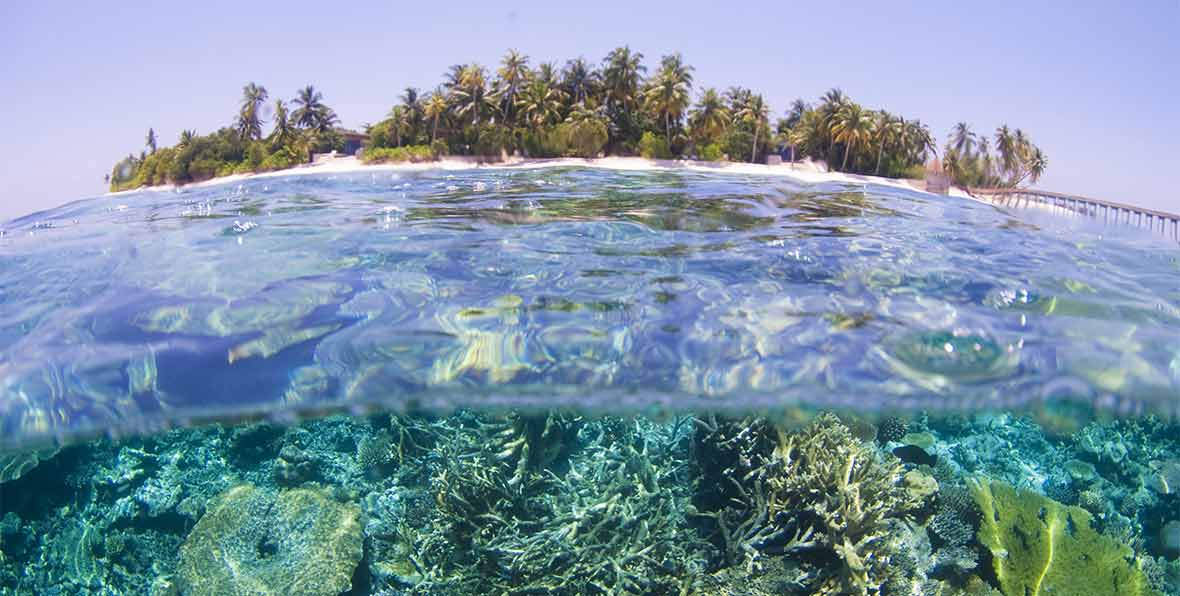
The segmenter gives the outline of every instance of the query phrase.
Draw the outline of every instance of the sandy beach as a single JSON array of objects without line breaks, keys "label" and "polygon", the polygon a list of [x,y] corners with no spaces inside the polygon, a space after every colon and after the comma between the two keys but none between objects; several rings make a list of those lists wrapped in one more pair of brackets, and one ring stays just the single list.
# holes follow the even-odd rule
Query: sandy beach
[{"label": "sandy beach", "polygon": [[[585,167],[627,171],[663,171],[676,170],[753,175],[780,176],[806,183],[835,182],[857,184],[875,184],[924,192],[923,184],[919,181],[907,180],[825,171],[821,165],[808,161],[791,164],[771,165],[735,162],[710,162],[686,160],[654,160],[636,157],[572,158],[535,159],[527,158],[515,158],[493,163],[481,163],[469,158],[445,158],[438,161],[419,163],[365,164],[355,157],[348,156],[325,160],[318,163],[278,171],[250,174],[237,174],[184,185],[184,187],[199,187],[224,184],[250,179],[305,175],[362,172],[488,169],[501,170],[564,167]],[[106,196],[115,196],[147,190],[163,190],[176,189],[177,185],[163,185],[107,193]],[[953,187],[950,195],[964,198],[975,199]]]}]

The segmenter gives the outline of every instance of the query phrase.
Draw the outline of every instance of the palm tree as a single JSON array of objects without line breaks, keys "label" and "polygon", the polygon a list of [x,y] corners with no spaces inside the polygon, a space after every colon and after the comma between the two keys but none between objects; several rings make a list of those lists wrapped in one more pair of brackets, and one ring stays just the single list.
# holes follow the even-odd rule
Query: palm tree
[{"label": "palm tree", "polygon": [[190,146],[196,137],[196,130],[186,129],[181,132],[179,139],[179,145],[182,147],[186,147]]},{"label": "palm tree", "polygon": [[841,109],[851,101],[840,88],[832,88],[823,95],[818,110],[821,116],[816,132],[820,134],[820,139],[826,146],[824,152],[826,158],[830,158],[834,149],[834,137],[833,126]]},{"label": "palm tree", "polygon": [[432,121],[431,141],[432,145],[437,138],[437,131],[439,119],[447,110],[448,106],[445,98],[441,90],[437,89],[431,93],[424,105],[424,113],[426,117]]},{"label": "palm tree", "polygon": [[321,129],[322,120],[329,109],[322,102],[322,94],[309,84],[298,91],[296,99],[292,103],[297,106],[291,116],[297,126],[310,129]]},{"label": "palm tree", "polygon": [[582,57],[567,62],[563,75],[562,87],[572,104],[582,104],[587,102],[594,94],[598,87],[598,74]]},{"label": "palm tree", "polygon": [[395,139],[395,146],[400,147],[403,134],[406,133],[409,125],[409,117],[407,109],[401,105],[397,105],[391,109],[388,118],[390,125],[390,130],[394,133]]},{"label": "palm tree", "polygon": [[673,119],[678,122],[689,102],[689,95],[693,78],[691,73],[692,67],[684,64],[680,53],[662,57],[660,70],[649,84],[644,96],[648,109],[658,118],[664,120],[667,143],[671,145],[671,131]]},{"label": "palm tree", "polygon": [[528,65],[529,57],[521,54],[516,49],[510,49],[501,61],[501,66],[497,71],[497,78],[494,95],[507,122],[515,122],[516,100],[520,90],[525,84],[531,73]]},{"label": "palm tree", "polygon": [[757,152],[756,154],[760,131],[768,119],[768,109],[761,94],[745,94],[740,108],[734,115],[735,119],[748,123],[752,123],[755,125],[751,156],[751,163],[756,160]]},{"label": "palm tree", "polygon": [[643,53],[633,52],[626,45],[615,49],[605,59],[606,63],[602,72],[602,80],[606,93],[606,102],[609,109],[617,109],[628,110],[637,102],[642,73],[647,69],[642,65]]},{"label": "palm tree", "polygon": [[1040,148],[1034,146],[1030,157],[1029,164],[1028,173],[1031,182],[1035,184],[1043,175],[1047,167],[1047,158],[1043,153]]},{"label": "palm tree", "polygon": [[557,69],[555,64],[551,62],[546,62],[539,65],[534,75],[534,78],[545,82],[552,86],[557,85]]},{"label": "palm tree", "polygon": [[715,88],[707,88],[703,92],[695,108],[690,116],[690,125],[693,131],[708,143],[715,142],[725,130],[731,116],[728,110]]},{"label": "palm tree", "polygon": [[803,118],[804,114],[810,109],[806,102],[802,98],[797,98],[792,103],[787,113],[785,127],[792,130]]},{"label": "palm tree", "polygon": [[456,114],[461,117],[470,113],[472,125],[478,125],[480,121],[480,116],[484,109],[492,104],[491,99],[487,94],[484,68],[478,65],[473,64],[466,67],[461,74],[458,86],[452,90],[451,94],[456,106]]},{"label": "palm tree", "polygon": [[845,144],[844,159],[841,167],[841,171],[847,171],[847,165],[849,157],[856,150],[857,146],[862,145],[868,141],[872,134],[873,122],[872,115],[856,103],[848,102],[843,105],[837,113],[832,127],[833,139],[837,142]]},{"label": "palm tree", "polygon": [[286,145],[293,133],[290,123],[288,109],[285,103],[282,99],[275,99],[275,124],[271,134],[271,142],[274,147],[280,147]]},{"label": "palm tree", "polygon": [[962,156],[970,156],[977,140],[976,134],[970,130],[969,124],[963,122],[958,122],[954,127],[951,134],[950,146],[958,154]]},{"label": "palm tree", "polygon": [[243,87],[243,96],[240,109],[237,128],[240,135],[243,139],[257,139],[261,137],[262,122],[259,115],[261,106],[268,96],[267,89],[252,82]]},{"label": "palm tree", "polygon": [[530,128],[534,129],[554,123],[560,118],[562,92],[551,87],[549,83],[541,79],[535,79],[526,87],[522,90],[516,106],[521,116]]},{"label": "palm tree", "polygon": [[896,117],[883,109],[878,116],[878,121],[875,128],[874,140],[878,147],[877,161],[874,173],[879,175],[883,155],[886,150],[898,145],[905,135],[905,123],[904,119]]},{"label": "palm tree", "polygon": [[1003,125],[996,129],[995,137],[996,149],[999,153],[1000,161],[1000,165],[1004,173],[1009,175],[1010,180],[1014,179],[1019,163],[1019,150],[1014,136],[1009,129],[1007,125]]},{"label": "palm tree", "polygon": [[149,128],[149,130],[146,136],[146,146],[150,149],[150,153],[154,154],[157,149],[157,139],[153,128]]},{"label": "palm tree", "polygon": [[406,87],[400,97],[400,100],[405,109],[406,134],[411,138],[410,144],[416,144],[424,118],[423,109],[418,89],[411,87]]}]

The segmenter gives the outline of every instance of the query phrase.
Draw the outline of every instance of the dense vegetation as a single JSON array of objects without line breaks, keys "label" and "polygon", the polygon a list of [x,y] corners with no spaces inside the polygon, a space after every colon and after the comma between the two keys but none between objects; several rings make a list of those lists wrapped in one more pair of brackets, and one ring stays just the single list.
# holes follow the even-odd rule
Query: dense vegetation
[{"label": "dense vegetation", "polygon": [[290,111],[287,103],[280,99],[274,102],[272,131],[264,137],[262,132],[265,122],[263,113],[268,97],[266,88],[251,82],[243,88],[243,97],[234,125],[203,136],[191,130],[182,131],[177,145],[158,149],[154,129],[149,129],[144,150],[137,156],[132,154],[116,163],[108,178],[111,190],[120,190],[148,185],[188,183],[231,174],[279,170],[308,162],[312,153],[343,149],[343,142],[336,128],[338,118],[333,110],[323,103],[321,94],[310,85],[300,90],[291,104],[295,109]]},{"label": "dense vegetation", "polygon": [[[633,155],[661,159],[677,158],[763,162],[770,153],[820,160],[841,171],[897,177],[921,177],[928,158],[938,152],[930,129],[919,120],[861,106],[838,89],[830,90],[813,106],[798,98],[772,126],[770,108],[762,95],[743,87],[700,89],[694,104],[694,69],[677,54],[665,55],[650,73],[642,55],[625,46],[614,49],[597,66],[580,57],[560,66],[551,62],[531,65],[529,57],[511,49],[493,72],[475,63],[451,66],[442,84],[426,94],[408,87],[384,119],[366,128],[370,136],[361,158],[368,163],[431,160],[443,155],[469,155],[497,159],[513,153],[533,157],[593,157],[601,155]],[[146,149],[117,163],[110,178],[112,189],[200,180],[223,174],[280,169],[308,161],[313,153],[342,148],[336,116],[311,85],[299,91],[292,113],[281,99],[274,104],[272,132],[264,138],[261,110],[267,100],[267,89],[252,83],[246,85],[235,125],[202,138],[187,130],[177,146],[157,150],[154,132],[149,130]],[[1020,129],[999,128],[996,135],[996,156],[991,155],[987,141],[959,123],[945,150],[944,168],[957,183],[974,186],[1014,185],[1040,178],[1047,159]]]}]

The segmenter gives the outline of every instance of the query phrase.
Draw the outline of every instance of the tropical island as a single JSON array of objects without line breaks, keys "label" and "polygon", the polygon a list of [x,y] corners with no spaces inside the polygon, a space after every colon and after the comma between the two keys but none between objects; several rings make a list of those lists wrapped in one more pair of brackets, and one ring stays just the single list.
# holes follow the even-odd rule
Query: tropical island
[{"label": "tropical island", "polygon": [[560,67],[552,61],[531,66],[529,57],[510,49],[493,74],[477,63],[453,65],[444,75],[444,82],[427,94],[408,86],[383,120],[364,127],[364,134],[341,130],[337,114],[311,84],[299,90],[290,102],[275,98],[269,123],[263,113],[271,98],[266,88],[254,82],[246,84],[234,123],[205,136],[185,129],[174,147],[159,147],[154,128],[148,131],[144,148],[121,159],[105,178],[111,191],[199,182],[223,176],[284,170],[312,163],[318,154],[357,153],[364,164],[431,162],[455,155],[490,163],[514,156],[533,158],[629,156],[649,159],[765,163],[804,159],[820,163],[825,170],[902,179],[922,179],[928,167],[944,170],[952,183],[963,187],[1013,187],[1040,179],[1048,159],[1023,130],[1000,125],[992,137],[976,134],[965,121],[955,125],[940,156],[933,133],[921,120],[861,106],[836,87],[811,104],[798,98],[771,124],[771,110],[763,95],[745,87],[700,88],[694,101],[694,70],[678,53],[664,56],[649,73],[642,54],[624,46],[611,51],[597,67],[580,56]]}]

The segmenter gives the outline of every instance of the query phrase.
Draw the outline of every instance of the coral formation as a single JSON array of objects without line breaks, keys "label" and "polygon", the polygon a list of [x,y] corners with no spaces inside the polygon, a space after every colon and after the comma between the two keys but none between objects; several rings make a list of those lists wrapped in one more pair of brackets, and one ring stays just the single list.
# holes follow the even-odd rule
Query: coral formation
[{"label": "coral formation", "polygon": [[180,547],[178,576],[181,592],[189,596],[295,594],[334,596],[349,589],[353,572],[362,556],[362,535],[357,505],[335,503],[322,489],[292,489],[275,494],[246,483],[229,489],[213,503]]},{"label": "coral formation", "polygon": [[751,571],[765,566],[767,556],[786,554],[807,555],[791,582],[816,594],[875,594],[880,592],[892,556],[887,539],[890,520],[904,519],[923,504],[903,485],[903,467],[856,439],[834,415],[821,415],[809,427],[797,433],[778,431],[768,454],[765,450],[767,436],[756,437],[716,426],[705,426],[705,434],[698,442],[746,443],[745,454],[726,469],[750,469],[744,475],[729,477],[737,492],[733,504],[705,514],[713,517],[728,559],[741,559]]},{"label": "coral formation", "polygon": [[[1041,525],[1041,537],[1053,534],[1047,521],[1066,527],[1055,543],[1059,559],[1064,543],[1117,544],[1127,574],[1110,577],[1170,596],[1180,596],[1180,561],[1174,548],[1180,504],[1172,474],[1179,451],[1177,425],[1148,419],[1095,422],[1073,436],[1050,437],[1027,418],[991,413],[916,418],[879,440],[889,422],[822,415],[804,426],[783,426],[765,417],[728,419],[708,414],[670,419],[587,417],[567,412],[457,412],[446,415],[332,416],[288,426],[265,423],[204,427],[65,448],[0,485],[0,593],[51,595],[230,593],[263,578],[290,591],[405,596],[487,594],[698,594],[703,596],[844,594],[900,596],[1019,596],[1002,583],[994,567],[1007,561],[982,542],[984,518],[964,477],[984,474],[1021,487],[1019,502],[1040,502],[1035,515],[1007,513],[990,525],[1009,541],[1005,516]],[[923,452],[900,461],[890,453],[901,446]],[[1091,512],[1050,502],[1041,494],[1058,496]],[[324,539],[342,543],[340,548],[311,547]],[[1045,572],[1051,578],[1066,564],[1058,559]],[[225,578],[226,561],[233,561],[237,580]],[[300,576],[332,559],[331,570]]]},{"label": "coral formation", "polygon": [[1046,596],[1054,594],[1075,594],[1129,596],[1154,594],[1139,563],[1130,548],[1096,532],[1091,525],[1091,515],[1082,508],[1065,506],[1030,491],[1017,489],[1003,482],[974,477],[969,482],[973,495],[983,512],[978,538],[992,553],[995,573],[1004,596]]}]

